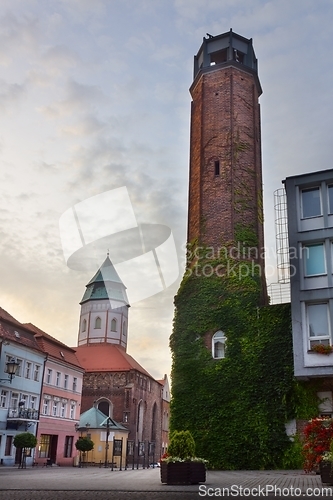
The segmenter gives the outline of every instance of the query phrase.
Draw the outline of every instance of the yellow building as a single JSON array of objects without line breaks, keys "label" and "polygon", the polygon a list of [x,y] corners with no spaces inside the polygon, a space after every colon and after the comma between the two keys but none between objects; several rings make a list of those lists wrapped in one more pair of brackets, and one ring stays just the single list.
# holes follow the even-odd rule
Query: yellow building
[{"label": "yellow building", "polygon": [[84,457],[84,462],[92,464],[99,464],[103,466],[125,467],[126,461],[126,455],[127,441],[129,430],[124,427],[100,411],[95,403],[93,407],[81,414],[79,424],[76,428],[79,434],[78,439],[81,437],[88,437],[93,441],[94,445],[93,450],[87,452],[85,457],[81,456],[76,465],[80,464]]}]

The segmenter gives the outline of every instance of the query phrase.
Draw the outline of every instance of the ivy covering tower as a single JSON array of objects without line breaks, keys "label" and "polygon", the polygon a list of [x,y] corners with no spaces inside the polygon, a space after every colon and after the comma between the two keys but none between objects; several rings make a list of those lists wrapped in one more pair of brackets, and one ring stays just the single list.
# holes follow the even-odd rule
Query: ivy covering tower
[{"label": "ivy covering tower", "polygon": [[170,341],[173,359],[172,382],[171,430],[189,429],[195,438],[197,454],[208,459],[211,467],[231,469],[257,469],[286,466],[287,455],[291,453],[291,442],[285,431],[285,424],[300,411],[307,412],[305,417],[312,416],[315,406],[304,408],[300,389],[293,380],[293,370],[290,305],[268,306],[264,265],[264,251],[260,115],[259,97],[262,92],[257,71],[257,62],[251,41],[230,31],[221,35],[205,37],[194,62],[194,80],[189,91],[192,97],[191,118],[187,269],[175,300],[174,326]]}]

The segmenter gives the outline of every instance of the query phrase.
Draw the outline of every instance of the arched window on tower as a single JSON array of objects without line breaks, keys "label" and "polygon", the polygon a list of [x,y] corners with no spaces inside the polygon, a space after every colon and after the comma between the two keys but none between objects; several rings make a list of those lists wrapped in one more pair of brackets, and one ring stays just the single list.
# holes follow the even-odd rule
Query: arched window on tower
[{"label": "arched window on tower", "polygon": [[85,332],[86,330],[87,322],[85,318],[82,323],[82,332]]},{"label": "arched window on tower", "polygon": [[212,340],[212,355],[214,359],[221,359],[225,357],[225,349],[226,337],[223,331],[219,330],[213,335]]},{"label": "arched window on tower", "polygon": [[111,322],[111,331],[112,331],[116,332],[117,330],[117,321],[114,317]]},{"label": "arched window on tower", "polygon": [[101,329],[101,318],[99,317],[98,316],[95,320],[95,327],[93,328],[97,329]]},{"label": "arched window on tower", "polygon": [[123,325],[123,331],[122,332],[123,336],[126,336],[127,332],[126,327],[126,323],[124,320]]}]

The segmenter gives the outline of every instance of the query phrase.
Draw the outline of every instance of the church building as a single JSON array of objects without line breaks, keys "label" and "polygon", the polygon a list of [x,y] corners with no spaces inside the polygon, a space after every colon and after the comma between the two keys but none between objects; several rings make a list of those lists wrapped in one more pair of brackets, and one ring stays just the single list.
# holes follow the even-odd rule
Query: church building
[{"label": "church building", "polygon": [[127,351],[129,312],[130,305],[127,298],[126,289],[108,256],[87,285],[82,299],[79,326],[78,343],[76,354],[85,371],[83,382],[81,413],[96,405],[98,409],[128,429],[129,454],[144,457],[152,462],[159,459],[165,446],[165,436],[162,444],[162,423],[165,404],[163,397],[163,382],[154,379]]}]

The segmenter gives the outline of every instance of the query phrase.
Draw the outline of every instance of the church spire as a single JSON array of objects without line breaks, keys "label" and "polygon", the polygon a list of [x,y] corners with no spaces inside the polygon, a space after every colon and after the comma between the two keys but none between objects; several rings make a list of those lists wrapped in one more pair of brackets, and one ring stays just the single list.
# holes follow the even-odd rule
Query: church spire
[{"label": "church spire", "polygon": [[86,290],[80,303],[81,307],[78,341],[78,345],[87,345],[99,343],[107,343],[118,344],[126,350],[127,344],[128,311],[129,305],[125,287],[111,261],[108,252],[106,258],[101,266],[86,286]]}]

